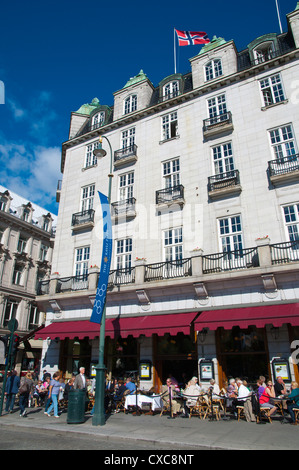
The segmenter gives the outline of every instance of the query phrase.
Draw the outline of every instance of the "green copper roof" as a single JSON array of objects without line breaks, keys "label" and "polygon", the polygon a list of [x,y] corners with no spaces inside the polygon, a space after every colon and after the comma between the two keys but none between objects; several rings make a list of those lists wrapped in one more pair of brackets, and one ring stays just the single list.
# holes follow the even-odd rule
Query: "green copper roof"
[{"label": "green copper roof", "polygon": [[148,78],[147,77],[146,74],[142,71],[144,70],[140,70],[140,71],[135,77],[131,77],[130,79],[123,88],[126,88],[143,80]]},{"label": "green copper roof", "polygon": [[90,115],[92,111],[93,111],[98,107],[100,106],[100,102],[99,102],[98,98],[94,98],[90,104],[83,104],[76,112],[80,114]]},{"label": "green copper roof", "polygon": [[299,10],[299,2],[297,2],[297,5],[294,11]]},{"label": "green copper roof", "polygon": [[204,54],[205,53],[221,45],[226,44],[226,43],[225,39],[220,37],[218,38],[215,36],[214,36],[211,42],[203,46],[198,55]]}]

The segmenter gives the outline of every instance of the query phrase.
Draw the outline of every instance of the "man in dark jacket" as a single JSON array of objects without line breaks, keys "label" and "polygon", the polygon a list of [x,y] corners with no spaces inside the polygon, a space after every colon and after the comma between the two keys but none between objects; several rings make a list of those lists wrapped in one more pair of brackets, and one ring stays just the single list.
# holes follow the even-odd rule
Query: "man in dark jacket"
[{"label": "man in dark jacket", "polygon": [[6,401],[6,405],[5,409],[7,413],[8,412],[12,413],[14,407],[15,399],[17,393],[20,385],[20,379],[17,375],[17,371],[13,370],[7,380],[5,389]]}]

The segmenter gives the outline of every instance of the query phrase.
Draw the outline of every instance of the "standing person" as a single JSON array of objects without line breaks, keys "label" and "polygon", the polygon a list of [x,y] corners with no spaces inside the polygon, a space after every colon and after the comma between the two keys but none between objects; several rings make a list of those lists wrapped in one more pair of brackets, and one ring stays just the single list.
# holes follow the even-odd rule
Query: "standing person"
[{"label": "standing person", "polygon": [[27,372],[26,376],[21,378],[20,382],[19,395],[20,416],[25,417],[26,415],[26,408],[28,405],[28,401],[31,390],[33,385],[32,374],[29,372]]},{"label": "standing person", "polygon": [[7,380],[6,386],[5,389],[6,401],[6,405],[5,409],[7,413],[8,412],[12,413],[14,406],[16,394],[17,394],[20,386],[20,379],[17,375],[17,371],[13,370]]},{"label": "standing person", "polygon": [[74,389],[86,389],[87,387],[87,382],[85,374],[85,368],[80,366],[79,373],[75,378],[74,385]]},{"label": "standing person", "polygon": [[49,390],[49,397],[52,401],[50,406],[45,414],[49,416],[53,409],[54,409],[54,416],[55,418],[59,418],[58,411],[58,397],[60,390],[61,385],[59,381],[60,372],[57,372],[53,374],[53,378],[50,383]]}]

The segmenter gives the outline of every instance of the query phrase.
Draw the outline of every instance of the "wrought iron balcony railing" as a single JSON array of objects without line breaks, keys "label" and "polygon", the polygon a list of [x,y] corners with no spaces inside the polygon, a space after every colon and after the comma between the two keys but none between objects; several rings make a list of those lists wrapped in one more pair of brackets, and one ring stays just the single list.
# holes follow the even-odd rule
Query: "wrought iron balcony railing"
[{"label": "wrought iron balcony railing", "polygon": [[183,185],[179,185],[171,187],[156,191],[156,204],[160,204],[176,202],[184,200],[184,189]]},{"label": "wrought iron balcony railing", "polygon": [[192,275],[191,262],[191,257],[186,259],[181,259],[170,261],[165,261],[165,262],[146,265],[145,272],[145,281],[159,280],[166,279],[183,277]]},{"label": "wrought iron balcony railing", "polygon": [[232,122],[232,114],[230,111],[214,116],[215,117],[210,117],[204,120],[203,123],[203,129],[205,133],[207,131],[216,125],[218,127],[226,124],[231,124]]},{"label": "wrought iron balcony railing", "polygon": [[274,160],[268,162],[269,172],[270,177],[275,176],[287,174],[294,171],[299,170],[299,154],[294,154],[289,156],[281,158],[278,158]]},{"label": "wrought iron balcony railing", "polygon": [[238,250],[224,252],[206,255],[202,255],[203,261],[203,274],[216,273],[216,272],[229,271],[239,269],[246,269],[259,266],[259,261],[257,247],[253,247],[255,248],[250,248]]},{"label": "wrought iron balcony railing", "polygon": [[234,170],[208,177],[208,191],[210,192],[224,189],[230,187],[239,185],[240,183],[239,171],[237,170]]},{"label": "wrought iron balcony railing", "polygon": [[64,292],[69,291],[83,290],[88,289],[88,274],[83,274],[85,275],[67,277],[65,278],[60,278],[57,283],[56,293],[60,293]]},{"label": "wrought iron balcony railing", "polygon": [[72,217],[72,225],[73,227],[76,226],[90,223],[94,221],[94,215],[95,211],[93,209],[89,209],[89,210],[82,211],[78,213],[73,214]]},{"label": "wrought iron balcony railing", "polygon": [[123,161],[130,159],[136,159],[137,161],[137,146],[135,143],[124,148],[115,151],[114,154],[114,164],[118,164],[122,162]]},{"label": "wrought iron balcony railing", "polygon": [[134,198],[130,198],[124,200],[115,202],[111,204],[111,215],[114,216],[128,215],[132,216],[136,215],[135,207],[136,199]]},{"label": "wrought iron balcony railing", "polygon": [[299,262],[299,240],[292,241],[275,244],[270,245],[272,265],[289,263],[292,262]]}]

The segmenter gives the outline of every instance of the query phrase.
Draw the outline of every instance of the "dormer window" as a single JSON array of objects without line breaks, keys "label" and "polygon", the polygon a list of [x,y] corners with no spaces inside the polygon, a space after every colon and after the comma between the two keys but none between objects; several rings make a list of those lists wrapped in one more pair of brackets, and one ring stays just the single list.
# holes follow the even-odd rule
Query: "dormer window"
[{"label": "dormer window", "polygon": [[255,65],[265,62],[273,58],[275,55],[274,56],[275,51],[273,42],[265,42],[261,44],[260,44],[253,50],[254,62]]},{"label": "dormer window", "polygon": [[102,111],[94,115],[92,119],[92,130],[96,129],[100,127],[104,124],[105,118],[105,113]]},{"label": "dormer window", "polygon": [[208,81],[217,78],[223,74],[222,65],[221,59],[216,59],[212,60],[205,65],[205,73],[206,81]]},{"label": "dormer window", "polygon": [[129,95],[131,96],[127,97],[124,103],[124,114],[127,114],[133,112],[137,110],[137,95]]},{"label": "dormer window", "polygon": [[172,81],[166,84],[163,88],[163,100],[167,100],[177,96],[179,95],[179,83],[176,79],[176,81]]}]

